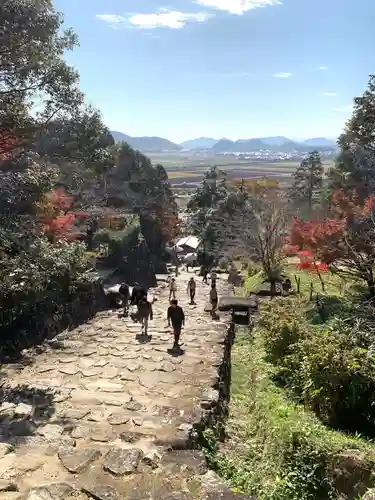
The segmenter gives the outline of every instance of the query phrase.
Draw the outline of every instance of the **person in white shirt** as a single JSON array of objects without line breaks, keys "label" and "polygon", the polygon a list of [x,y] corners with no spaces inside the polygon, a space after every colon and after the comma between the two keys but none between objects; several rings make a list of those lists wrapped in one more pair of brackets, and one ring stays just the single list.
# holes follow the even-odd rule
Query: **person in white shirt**
[{"label": "person in white shirt", "polygon": [[172,297],[175,301],[176,297],[177,287],[177,282],[176,284],[175,278],[172,278],[169,285],[169,301],[171,301]]},{"label": "person in white shirt", "polygon": [[215,270],[214,270],[212,271],[211,271],[210,275],[211,281],[211,285],[215,285],[216,287],[217,275]]}]

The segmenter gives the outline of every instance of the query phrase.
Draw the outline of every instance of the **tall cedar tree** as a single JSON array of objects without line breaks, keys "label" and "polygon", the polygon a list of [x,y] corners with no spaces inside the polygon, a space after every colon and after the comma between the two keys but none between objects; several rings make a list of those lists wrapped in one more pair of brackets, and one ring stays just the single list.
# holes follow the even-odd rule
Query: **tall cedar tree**
[{"label": "tall cedar tree", "polygon": [[329,173],[332,190],[343,189],[356,191],[358,195],[362,200],[375,192],[375,76],[371,75],[369,81],[368,86],[363,95],[354,99],[354,106],[352,116],[346,125],[345,129],[338,142],[341,149],[341,152],[334,166]]},{"label": "tall cedar tree", "polygon": [[295,173],[291,193],[292,198],[307,201],[309,210],[311,212],[313,204],[314,191],[321,189],[323,184],[323,167],[319,153],[316,151],[312,151],[307,158],[302,161],[300,166]]}]

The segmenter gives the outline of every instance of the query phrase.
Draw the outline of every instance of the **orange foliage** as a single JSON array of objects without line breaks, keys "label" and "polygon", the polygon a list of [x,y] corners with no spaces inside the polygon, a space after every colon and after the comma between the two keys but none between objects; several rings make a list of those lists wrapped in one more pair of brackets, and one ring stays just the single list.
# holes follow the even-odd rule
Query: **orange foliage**
[{"label": "orange foliage", "polygon": [[51,241],[71,239],[71,234],[77,215],[68,211],[73,206],[73,198],[66,193],[64,189],[60,188],[45,195],[43,202],[39,206],[40,213],[39,218],[40,225],[44,233]]},{"label": "orange foliage", "polygon": [[[341,190],[334,193],[332,199],[332,216],[323,220],[313,220],[303,221],[295,217],[292,224],[290,239],[290,244],[309,251],[316,256],[323,262],[329,264],[339,259],[345,258],[349,253],[358,252],[358,256],[363,252],[367,252],[369,247],[369,240],[366,236],[367,232],[373,228],[373,223],[369,225],[369,217],[375,209],[375,197],[370,195],[361,205],[355,192],[346,193]],[[350,242],[347,241],[349,236]]]},{"label": "orange foliage", "polygon": [[5,160],[10,157],[11,153],[15,150],[20,143],[20,140],[10,132],[6,132],[2,131],[4,132],[0,132],[0,161]]}]

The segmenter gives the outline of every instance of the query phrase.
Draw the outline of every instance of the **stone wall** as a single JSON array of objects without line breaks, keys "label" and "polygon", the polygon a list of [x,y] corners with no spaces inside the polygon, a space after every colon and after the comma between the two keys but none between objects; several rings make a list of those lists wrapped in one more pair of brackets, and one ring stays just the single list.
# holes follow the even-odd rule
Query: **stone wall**
[{"label": "stone wall", "polygon": [[68,296],[62,296],[57,293],[46,295],[44,302],[38,302],[28,311],[24,314],[16,317],[14,322],[6,327],[1,326],[0,361],[5,361],[19,356],[22,350],[41,344],[47,339],[50,339],[65,329],[71,329],[89,320],[98,312],[106,307],[107,300],[100,280],[93,280],[80,285]]}]

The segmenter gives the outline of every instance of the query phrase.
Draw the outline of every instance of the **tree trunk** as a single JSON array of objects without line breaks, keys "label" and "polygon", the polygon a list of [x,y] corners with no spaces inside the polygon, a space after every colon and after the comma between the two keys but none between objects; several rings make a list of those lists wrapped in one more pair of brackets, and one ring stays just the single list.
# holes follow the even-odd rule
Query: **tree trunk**
[{"label": "tree trunk", "polygon": [[320,271],[317,269],[318,278],[319,278],[322,289],[322,290],[325,294],[325,284],[321,275]]},{"label": "tree trunk", "polygon": [[276,282],[275,280],[271,280],[270,283],[270,287],[271,297],[274,297],[276,294]]},{"label": "tree trunk", "polygon": [[297,294],[300,294],[300,290],[301,278],[296,276],[295,274],[294,277],[297,287]]},{"label": "tree trunk", "polygon": [[373,277],[367,279],[367,284],[370,297],[375,297],[375,285]]}]

